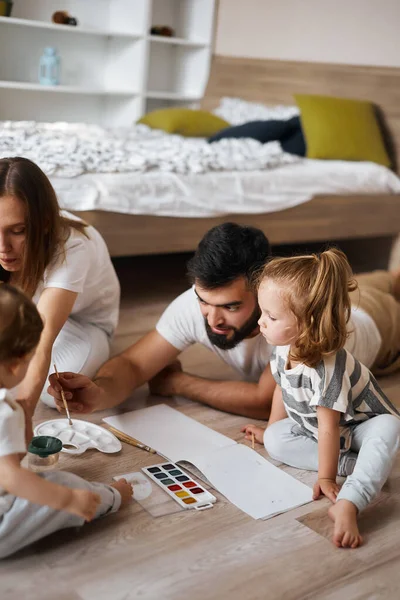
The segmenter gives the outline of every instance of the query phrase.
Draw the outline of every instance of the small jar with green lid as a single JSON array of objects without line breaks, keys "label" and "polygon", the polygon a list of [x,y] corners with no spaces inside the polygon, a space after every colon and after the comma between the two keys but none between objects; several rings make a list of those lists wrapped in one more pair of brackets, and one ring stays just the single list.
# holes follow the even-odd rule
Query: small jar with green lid
[{"label": "small jar with green lid", "polygon": [[52,470],[57,464],[59,459],[59,455],[62,448],[62,442],[57,438],[50,436],[38,436],[33,437],[28,447],[28,468],[32,471],[38,472]]}]

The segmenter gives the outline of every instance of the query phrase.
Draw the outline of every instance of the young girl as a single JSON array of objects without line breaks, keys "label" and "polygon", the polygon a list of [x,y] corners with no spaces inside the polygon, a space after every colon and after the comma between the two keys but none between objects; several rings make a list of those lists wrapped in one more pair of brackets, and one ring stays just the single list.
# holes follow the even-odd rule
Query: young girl
[{"label": "young girl", "polygon": [[[351,308],[349,292],[355,289],[350,267],[343,253],[334,248],[320,254],[270,260],[264,268],[260,280],[258,299],[262,313],[259,322],[261,332],[268,342],[277,347],[270,366],[278,386],[275,390],[269,423],[266,431],[251,424],[243,428],[249,440],[253,434],[265,447],[272,458],[298,468],[318,471],[318,480],[314,487],[314,500],[324,494],[334,503],[328,513],[335,523],[333,541],[339,547],[357,547],[362,541],[357,524],[357,516],[380,491],[390,472],[399,445],[400,433],[399,413],[382,391],[371,373],[344,348],[347,336],[346,328]],[[348,477],[340,490],[336,482],[337,474]]]},{"label": "young girl", "polygon": [[49,406],[55,406],[53,398],[47,394],[44,388],[50,368],[55,362],[59,371],[75,371],[92,377],[99,367],[109,358],[110,341],[118,321],[120,287],[106,245],[98,232],[67,212],[60,210],[55,193],[46,175],[33,163],[26,159],[17,157],[0,159],[0,280],[16,285],[32,298],[44,320],[44,330],[37,350],[27,372],[27,376],[18,392],[18,398],[24,400],[33,410],[40,396]]},{"label": "young girl", "polygon": [[73,474],[61,471],[50,472],[40,476],[20,466],[20,462],[26,450],[24,413],[19,403],[13,400],[7,390],[19,384],[25,376],[42,333],[43,323],[34,304],[19,290],[5,284],[0,286],[0,559],[8,556],[25,546],[59,529],[83,525],[87,521],[115,512],[123,505],[128,503],[132,495],[132,487],[124,479],[110,485],[88,482]]}]

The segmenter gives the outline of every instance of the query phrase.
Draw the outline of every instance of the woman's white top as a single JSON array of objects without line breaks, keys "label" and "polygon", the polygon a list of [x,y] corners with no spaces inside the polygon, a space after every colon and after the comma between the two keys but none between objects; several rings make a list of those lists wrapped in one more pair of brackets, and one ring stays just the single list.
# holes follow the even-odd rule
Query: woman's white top
[{"label": "woman's white top", "polygon": [[[77,321],[90,323],[104,330],[108,335],[112,337],[118,323],[120,295],[120,285],[106,245],[102,237],[94,227],[88,226],[85,230],[87,237],[73,228],[64,246],[63,251],[59,252],[45,271],[43,281],[38,287],[33,297],[33,301],[37,304],[44,289],[49,288],[58,288],[68,290],[78,294],[70,315]],[[80,219],[63,210],[61,215],[78,221]]]}]

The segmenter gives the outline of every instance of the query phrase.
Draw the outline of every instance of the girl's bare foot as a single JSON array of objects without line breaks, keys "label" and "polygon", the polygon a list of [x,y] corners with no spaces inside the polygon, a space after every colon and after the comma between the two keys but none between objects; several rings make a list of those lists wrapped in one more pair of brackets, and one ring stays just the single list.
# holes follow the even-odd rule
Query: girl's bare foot
[{"label": "girl's bare foot", "polygon": [[352,502],[342,499],[344,500],[339,500],[331,506],[328,512],[329,516],[334,522],[334,527],[333,542],[337,547],[350,548],[355,548],[362,544],[363,540],[359,532],[357,521],[357,516],[358,510]]},{"label": "girl's bare foot", "polygon": [[133,489],[131,484],[126,481],[127,480],[123,478],[111,484],[111,487],[113,487],[119,491],[121,495],[121,507],[125,506],[125,505],[129,504],[132,499],[133,495]]}]

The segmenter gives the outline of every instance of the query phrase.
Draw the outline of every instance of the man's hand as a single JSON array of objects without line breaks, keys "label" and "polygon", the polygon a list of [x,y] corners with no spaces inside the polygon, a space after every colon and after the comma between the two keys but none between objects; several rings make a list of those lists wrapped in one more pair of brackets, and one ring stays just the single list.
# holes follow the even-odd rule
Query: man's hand
[{"label": "man's hand", "polygon": [[182,367],[180,361],[176,360],[162,370],[154,377],[149,381],[149,385],[150,393],[154,395],[172,396],[180,393],[175,386],[177,379],[182,372]]},{"label": "man's hand", "polygon": [[332,503],[336,503],[336,499],[340,489],[340,486],[336,482],[336,480],[326,479],[319,478],[313,488],[313,500],[319,499],[321,495],[325,495]]},{"label": "man's hand", "polygon": [[101,401],[104,393],[102,389],[86,376],[69,372],[59,373],[59,380],[54,372],[49,378],[50,385],[47,390],[50,395],[54,397],[57,409],[61,412],[65,412],[64,405],[61,396],[61,390],[63,388],[70,412],[78,412],[84,414],[92,413],[94,411],[102,409]]}]

